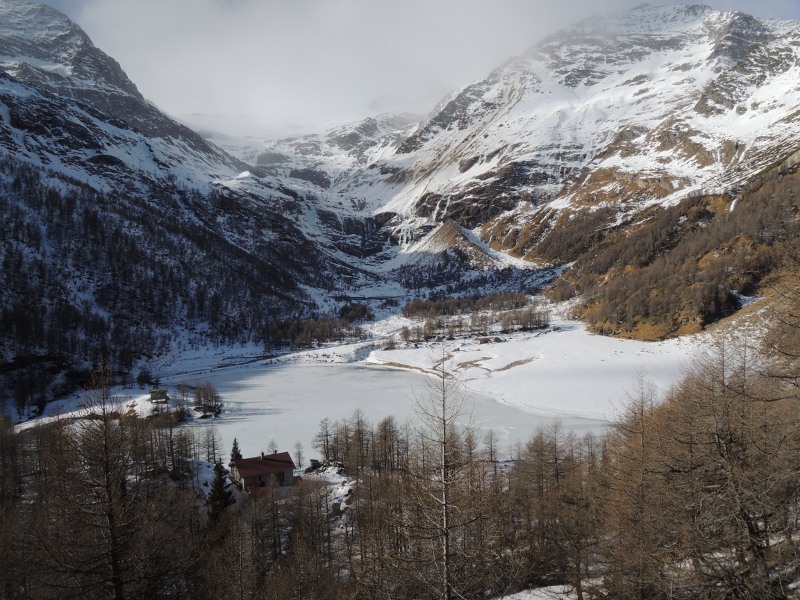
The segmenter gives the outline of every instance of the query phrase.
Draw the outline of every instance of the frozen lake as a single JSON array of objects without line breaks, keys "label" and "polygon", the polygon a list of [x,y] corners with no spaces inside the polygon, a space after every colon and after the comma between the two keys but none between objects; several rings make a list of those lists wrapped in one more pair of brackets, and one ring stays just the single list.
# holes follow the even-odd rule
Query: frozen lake
[{"label": "frozen lake", "polygon": [[[472,422],[482,435],[491,429],[502,456],[508,456],[519,443],[525,444],[538,429],[560,421],[563,431],[602,433],[627,404],[627,394],[643,376],[652,385],[658,398],[677,382],[698,351],[702,353],[708,340],[704,334],[654,343],[640,342],[592,335],[574,321],[560,320],[551,329],[506,336],[494,344],[466,338],[439,344],[408,345],[387,351],[374,341],[349,343],[295,352],[265,361],[259,348],[208,348],[166,356],[152,368],[173,395],[181,382],[194,386],[209,380],[221,394],[225,407],[220,417],[195,421],[190,427],[199,429],[213,425],[221,438],[221,458],[227,459],[234,436],[245,455],[253,456],[273,446],[293,453],[296,442],[302,443],[306,459],[318,456],[311,443],[324,417],[333,421],[347,419],[359,408],[373,427],[386,416],[393,415],[400,426],[414,417],[415,398],[427,395],[430,372],[443,356],[449,361],[448,370],[456,374],[472,407]],[[19,425],[23,429],[53,418],[80,414],[81,393],[49,405],[45,417]],[[129,409],[137,406],[143,416],[152,411],[148,392],[119,388],[116,392]]]},{"label": "frozen lake", "polygon": [[[203,373],[198,382],[210,381],[223,397],[224,411],[220,417],[196,422],[193,427],[215,426],[222,439],[225,459],[235,436],[245,456],[253,456],[268,449],[273,439],[279,449],[293,452],[297,441],[303,444],[306,458],[318,457],[312,446],[312,440],[322,419],[327,417],[332,421],[346,419],[359,407],[373,426],[390,414],[401,424],[414,417],[415,396],[422,397],[429,393],[425,381],[431,379],[419,372],[353,362],[327,365],[253,365]],[[581,435],[589,431],[601,433],[609,422],[602,420],[540,412],[527,407],[519,407],[501,403],[489,396],[464,388],[466,406],[472,406],[472,421],[483,436],[490,428],[494,433],[502,457],[507,457],[517,443],[525,443],[539,427],[546,426],[559,419],[566,430],[572,430]]]}]

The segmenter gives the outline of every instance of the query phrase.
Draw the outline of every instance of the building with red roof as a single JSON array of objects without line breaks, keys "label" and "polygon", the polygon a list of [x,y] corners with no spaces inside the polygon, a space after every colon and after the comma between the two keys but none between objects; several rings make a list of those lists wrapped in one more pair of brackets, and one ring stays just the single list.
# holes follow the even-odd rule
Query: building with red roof
[{"label": "building with red roof", "polygon": [[249,493],[255,492],[260,488],[270,485],[285,486],[293,483],[295,465],[289,453],[284,452],[265,455],[263,451],[259,457],[239,459],[230,462],[232,480],[244,490]]}]

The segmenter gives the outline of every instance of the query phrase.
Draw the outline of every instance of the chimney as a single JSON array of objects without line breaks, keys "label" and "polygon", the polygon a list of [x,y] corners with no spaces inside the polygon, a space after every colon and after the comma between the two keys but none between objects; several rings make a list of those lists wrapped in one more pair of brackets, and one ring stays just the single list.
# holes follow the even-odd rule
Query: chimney
[{"label": "chimney", "polygon": [[262,450],[261,452],[261,460],[264,460],[265,458],[265,454]]}]

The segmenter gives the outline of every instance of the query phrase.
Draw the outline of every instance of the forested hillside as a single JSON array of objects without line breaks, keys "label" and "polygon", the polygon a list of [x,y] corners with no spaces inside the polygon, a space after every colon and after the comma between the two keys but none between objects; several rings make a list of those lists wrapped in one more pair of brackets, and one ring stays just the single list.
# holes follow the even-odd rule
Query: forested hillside
[{"label": "forested hillside", "polygon": [[[623,14],[591,18],[548,38],[447,98],[423,119],[394,115],[374,116],[324,133],[249,144],[238,159],[146,101],[115,60],[96,49],[83,31],[57,10],[23,0],[0,0],[0,398],[7,410],[0,412],[0,598],[295,599],[492,599],[533,587],[563,584],[580,600],[676,599],[729,600],[794,598],[800,588],[800,249],[800,23],[756,18],[701,6],[640,6]],[[533,367],[554,357],[534,342],[576,316],[600,335],[656,340],[704,331],[758,295],[765,296],[750,327],[717,332],[679,383],[660,396],[644,377],[618,403],[625,411],[607,435],[580,437],[558,424],[534,433],[502,461],[494,438],[469,425],[457,374],[444,349],[408,423],[386,415],[371,424],[360,409],[345,419],[303,414],[320,422],[314,448],[325,467],[299,473],[295,486],[231,493],[214,428],[202,426],[225,413],[212,384],[180,385],[175,405],[145,415],[114,397],[114,385],[153,384],[153,357],[172,367],[193,350],[248,344],[245,366],[294,348],[319,347],[318,362],[340,360],[326,345],[356,339],[347,359],[357,362],[379,347],[438,345],[445,338],[476,341],[459,356],[463,370],[482,370],[481,391],[513,373],[517,388],[537,393]],[[86,406],[16,426],[14,421],[41,416],[49,401],[86,388]],[[617,352],[601,353],[603,362],[585,382],[596,402],[598,379],[614,371]],[[550,312],[534,297],[542,291],[571,313],[550,329]],[[500,333],[526,349],[512,360],[496,360]],[[362,324],[377,314],[384,320],[372,330],[385,338],[364,343]],[[259,406],[260,414],[287,412],[294,396]],[[572,377],[576,354],[559,349],[558,367]],[[315,407],[332,405],[327,381]],[[199,423],[187,424],[193,390]],[[554,393],[547,407],[568,403],[567,395]],[[244,410],[230,422],[259,419]]]},{"label": "forested hillside", "polygon": [[584,299],[578,315],[598,333],[627,336],[653,340],[695,332],[740,309],[742,296],[752,296],[770,282],[788,248],[795,244],[800,232],[800,176],[795,159],[768,168],[743,187],[730,193],[692,197],[670,207],[658,207],[620,223],[614,210],[599,210],[593,214],[564,214],[535,250],[547,261],[572,255],[576,261],[553,286],[552,297],[562,300],[577,294]]},{"label": "forested hillside", "polygon": [[[59,388],[48,389],[53,376],[68,369],[88,369],[106,359],[114,370],[130,373],[135,360],[172,350],[186,349],[198,343],[264,342],[271,321],[309,312],[316,306],[297,285],[315,273],[322,275],[328,269],[317,254],[296,251],[297,230],[280,213],[266,212],[251,215],[243,226],[271,235],[247,234],[247,246],[229,237],[230,229],[242,226],[221,226],[216,217],[228,219],[244,209],[248,199],[221,188],[207,195],[185,190],[152,188],[147,196],[120,191],[102,192],[78,182],[56,183],[41,172],[7,157],[0,159],[0,203],[3,212],[0,281],[4,291],[0,305],[0,349],[7,363],[4,370],[14,374],[5,384],[34,401],[59,395]],[[61,380],[60,390],[69,390],[68,381]],[[26,379],[34,380],[33,390]]]}]

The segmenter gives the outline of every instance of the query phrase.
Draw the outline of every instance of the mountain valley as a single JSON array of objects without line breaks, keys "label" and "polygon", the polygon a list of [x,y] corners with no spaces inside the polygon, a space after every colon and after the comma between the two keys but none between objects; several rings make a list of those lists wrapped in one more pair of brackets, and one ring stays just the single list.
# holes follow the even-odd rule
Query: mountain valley
[{"label": "mountain valley", "polygon": [[[796,599],[800,585],[800,174],[800,24],[696,5],[648,6],[582,19],[447,96],[426,115],[376,114],[318,131],[261,140],[254,131],[215,128],[231,118],[193,116],[191,127],[157,108],[79,26],[54,8],[27,0],[0,0],[0,391],[0,598],[313,598],[322,600],[495,598],[642,599]],[[242,460],[254,468],[280,459],[281,469],[241,475]]]},{"label": "mountain valley", "polygon": [[797,165],[800,160],[800,79],[797,53],[800,25],[696,6],[640,7],[628,13],[587,20],[554,35],[442,101],[428,116],[379,115],[321,133],[258,143],[208,133],[205,138],[161,112],[141,95],[116,62],[96,48],[78,26],[53,9],[21,0],[3,0],[0,11],[0,154],[4,210],[2,344],[8,374],[30,365],[63,376],[65,364],[79,372],[107,358],[123,372],[140,360],[174,348],[173,339],[188,339],[187,344],[256,342],[272,348],[292,341],[269,334],[276,322],[335,314],[347,302],[404,302],[416,296],[471,295],[502,290],[549,294],[555,301],[579,297],[575,312],[599,333],[657,340],[700,330],[739,309],[741,295],[754,295],[777,271],[784,248],[798,233]]}]

